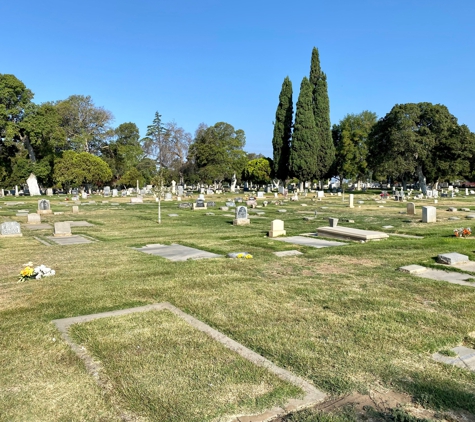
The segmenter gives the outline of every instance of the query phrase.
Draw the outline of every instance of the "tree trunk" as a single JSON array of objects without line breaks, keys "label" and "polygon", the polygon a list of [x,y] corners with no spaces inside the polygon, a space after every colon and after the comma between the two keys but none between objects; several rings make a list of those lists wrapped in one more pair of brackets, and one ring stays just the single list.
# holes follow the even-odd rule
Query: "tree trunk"
[{"label": "tree trunk", "polygon": [[30,159],[33,162],[31,163],[36,163],[36,157],[33,149],[29,139],[28,135],[23,135],[23,137],[20,133],[20,139],[24,145],[28,152]]},{"label": "tree trunk", "polygon": [[422,172],[422,167],[419,165],[418,164],[416,171],[418,177],[420,189],[424,195],[427,195],[427,190],[426,179]]}]

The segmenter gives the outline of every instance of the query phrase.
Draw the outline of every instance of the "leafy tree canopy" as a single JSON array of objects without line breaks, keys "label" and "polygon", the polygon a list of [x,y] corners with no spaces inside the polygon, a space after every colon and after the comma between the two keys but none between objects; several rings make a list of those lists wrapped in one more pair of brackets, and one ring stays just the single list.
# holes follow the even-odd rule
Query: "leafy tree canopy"
[{"label": "leafy tree canopy", "polygon": [[243,171],[242,179],[258,184],[267,184],[271,182],[272,168],[272,160],[269,158],[260,158],[248,161]]}]

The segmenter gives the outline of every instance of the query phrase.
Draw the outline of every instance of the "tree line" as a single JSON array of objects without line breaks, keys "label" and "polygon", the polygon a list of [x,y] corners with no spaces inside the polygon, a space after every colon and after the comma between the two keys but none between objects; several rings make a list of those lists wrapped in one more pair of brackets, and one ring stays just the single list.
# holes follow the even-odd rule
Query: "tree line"
[{"label": "tree line", "polygon": [[466,125],[459,125],[456,119],[443,104],[419,103],[397,104],[380,120],[374,112],[364,111],[358,114],[348,114],[338,123],[330,127],[329,106],[326,75],[321,70],[318,50],[313,48],[309,77],[304,77],[301,83],[294,121],[293,116],[292,83],[287,76],[283,82],[274,124],[273,143],[273,173],[279,180],[286,181],[292,178],[301,182],[338,178],[341,184],[346,180],[367,180],[400,182],[404,185],[417,182],[425,194],[427,183],[435,184],[440,181],[462,179],[471,180],[475,179],[475,136]]},{"label": "tree line", "polygon": [[193,136],[173,121],[164,123],[160,114],[156,112],[153,121],[147,128],[146,136],[141,138],[137,125],[129,121],[114,128],[112,124],[114,117],[110,111],[95,105],[90,96],[72,95],[66,99],[38,104],[33,102],[34,93],[13,75],[0,74],[0,186],[24,185],[30,173],[34,173],[42,186],[64,188],[84,186],[102,186],[106,184],[119,187],[136,186],[137,180],[142,185],[150,183],[158,176],[168,184],[173,179],[182,183],[220,183],[235,177],[240,180],[244,171],[249,180],[259,181],[268,180],[271,172],[270,166],[263,174],[259,165],[263,157],[246,153],[244,149],[246,140],[244,131],[224,122],[219,122],[212,126],[201,123]]}]

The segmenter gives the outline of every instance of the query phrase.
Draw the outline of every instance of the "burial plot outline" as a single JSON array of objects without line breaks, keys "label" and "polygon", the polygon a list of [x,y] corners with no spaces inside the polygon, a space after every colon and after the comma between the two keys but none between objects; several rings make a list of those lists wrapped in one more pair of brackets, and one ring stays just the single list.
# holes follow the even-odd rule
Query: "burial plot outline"
[{"label": "burial plot outline", "polygon": [[172,243],[171,245],[155,244],[148,244],[140,248],[131,248],[140,252],[164,258],[173,261],[186,261],[190,259],[194,260],[199,259],[216,258],[220,258],[223,256],[205,251],[199,249]]},{"label": "burial plot outline", "polygon": [[321,402],[326,398],[326,394],[316,388],[307,381],[276,365],[262,356],[230,338],[206,324],[167,302],[163,302],[144,306],[100,313],[54,320],[52,321],[65,341],[76,354],[80,358],[84,361],[87,370],[99,384],[99,377],[100,365],[78,344],[73,341],[69,334],[69,329],[72,324],[84,323],[102,318],[126,315],[140,312],[168,310],[196,329],[204,333],[224,346],[257,366],[264,368],[283,380],[289,382],[303,390],[304,394],[304,399],[291,399],[282,407],[274,407],[258,415],[233,417],[233,422],[264,422],[289,413],[293,411],[311,407]]}]

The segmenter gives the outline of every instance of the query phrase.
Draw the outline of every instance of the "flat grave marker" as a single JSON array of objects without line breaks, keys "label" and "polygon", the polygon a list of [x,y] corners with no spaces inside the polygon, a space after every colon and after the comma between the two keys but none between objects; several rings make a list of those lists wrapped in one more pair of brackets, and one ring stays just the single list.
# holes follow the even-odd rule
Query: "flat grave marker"
[{"label": "flat grave marker", "polygon": [[189,259],[195,259],[218,258],[223,256],[201,250],[177,244],[166,245],[158,244],[151,244],[145,246],[141,248],[132,248],[136,250],[144,253],[162,257],[167,259],[171,261],[185,261]]}]

